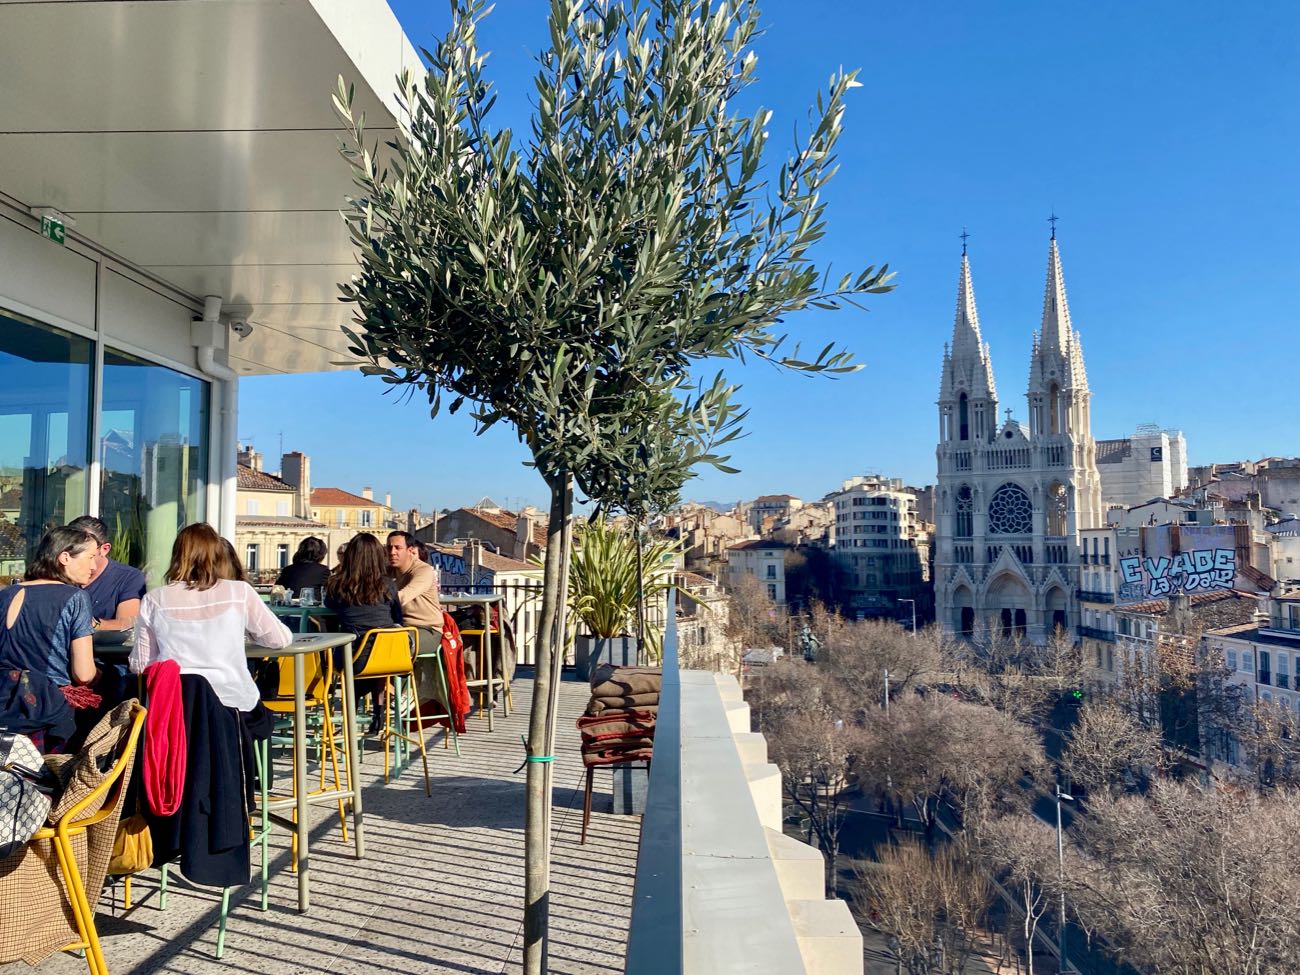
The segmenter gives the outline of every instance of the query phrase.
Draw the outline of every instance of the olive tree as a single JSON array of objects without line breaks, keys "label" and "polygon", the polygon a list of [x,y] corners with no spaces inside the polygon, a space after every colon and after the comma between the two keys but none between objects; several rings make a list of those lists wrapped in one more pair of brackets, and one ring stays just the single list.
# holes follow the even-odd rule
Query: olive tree
[{"label": "olive tree", "polygon": [[358,187],[343,209],[360,266],[341,290],[356,311],[348,345],[364,372],[427,396],[432,413],[470,405],[479,430],[506,422],[526,446],[551,495],[535,692],[528,739],[525,909],[525,972],[544,970],[548,903],[548,821],[559,646],[564,634],[568,525],[575,487],[597,502],[613,502],[645,462],[640,439],[663,424],[682,449],[652,452],[683,480],[697,464],[724,464],[714,447],[737,429],[731,389],[720,375],[709,382],[692,381],[693,370],[710,359],[760,359],[807,373],[855,369],[849,355],[830,346],[807,358],[780,331],[784,317],[811,306],[834,310],[891,286],[886,268],[867,267],[831,281],[814,263],[811,250],[826,231],[825,188],[836,168],[835,150],[854,73],[835,72],[810,115],[806,132],[777,166],[765,160],[770,111],[741,116],[739,95],[756,80],[757,7],[746,0],[550,0],[549,46],[538,55],[531,123],[523,137],[491,122],[495,95],[476,36],[484,0],[453,0],[449,32],[425,53],[428,71],[398,78],[401,126],[382,146],[369,137],[342,78],[334,102],[347,131],[343,149]]}]

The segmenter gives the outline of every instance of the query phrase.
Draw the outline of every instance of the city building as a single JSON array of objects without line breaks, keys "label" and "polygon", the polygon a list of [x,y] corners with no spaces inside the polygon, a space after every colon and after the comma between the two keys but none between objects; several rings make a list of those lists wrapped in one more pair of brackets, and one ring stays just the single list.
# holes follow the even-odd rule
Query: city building
[{"label": "city building", "polygon": [[725,573],[727,547],[752,536],[746,520],[731,512],[721,512],[712,506],[687,501],[677,509],[664,514],[662,526],[665,536],[679,543],[686,569],[716,578]]},{"label": "city building", "polygon": [[328,545],[329,531],[324,525],[304,515],[301,494],[296,486],[261,470],[261,455],[242,454],[253,466],[240,463],[237,470],[239,512],[236,516],[235,545],[251,577],[258,579],[275,574],[288,565],[301,542],[306,538],[315,536],[327,541],[327,564],[333,561],[333,547]]},{"label": "city building", "polygon": [[400,528],[405,531],[405,525],[399,525],[391,505],[391,496],[387,494],[382,502],[376,500],[372,487],[363,487],[360,495],[335,487],[311,488],[310,497],[311,518],[335,531],[346,531],[349,537],[359,532],[367,532],[383,539],[390,531]]},{"label": "city building", "polygon": [[756,535],[765,536],[774,528],[788,520],[793,512],[803,507],[804,501],[789,494],[762,495],[749,504],[747,512],[749,527]]},{"label": "city building", "polygon": [[1096,463],[1101,482],[1103,504],[1131,507],[1154,498],[1171,498],[1188,486],[1187,450],[1184,434],[1176,430],[1164,430],[1153,424],[1142,424],[1130,438],[1096,440]]},{"label": "city building", "polygon": [[785,606],[787,601],[786,584],[786,556],[794,547],[787,543],[769,539],[758,539],[738,543],[727,548],[727,585],[734,588],[743,576],[753,577],[765,586],[768,597],[779,606]]},{"label": "city building", "polygon": [[1288,513],[1277,522],[1266,527],[1270,548],[1270,574],[1281,583],[1300,583],[1300,519],[1294,513]]},{"label": "city building", "polygon": [[1033,337],[1028,387],[1029,423],[998,417],[999,403],[989,347],[982,340],[968,257],[963,248],[952,342],[945,348],[938,405],[939,423],[935,587],[937,619],[947,630],[966,635],[985,628],[1042,642],[1056,626],[1072,632],[1078,622],[1079,532],[1105,524],[1090,419],[1090,396],[1080,339],[1071,322],[1057,242],[1053,232],[1049,247],[1045,297],[1040,329]]},{"label": "city building", "polygon": [[1251,495],[1257,495],[1261,506],[1280,512],[1300,512],[1300,457],[1270,457],[1259,460],[1207,465],[1189,469],[1189,487],[1204,488],[1216,496],[1226,499],[1239,500]]},{"label": "city building", "polygon": [[518,513],[495,506],[488,498],[473,508],[461,508],[442,514],[432,523],[415,531],[416,537],[422,541],[448,545],[459,541],[478,540],[498,554],[524,562],[541,557],[547,546],[547,517],[536,509],[526,509]]},{"label": "city building", "polygon": [[929,533],[917,510],[917,498],[898,480],[873,475],[855,477],[843,482],[840,490],[829,497],[834,510],[832,553],[838,572],[840,597],[849,614],[911,619],[914,610],[919,621],[929,621],[933,612],[933,590],[929,583]]}]

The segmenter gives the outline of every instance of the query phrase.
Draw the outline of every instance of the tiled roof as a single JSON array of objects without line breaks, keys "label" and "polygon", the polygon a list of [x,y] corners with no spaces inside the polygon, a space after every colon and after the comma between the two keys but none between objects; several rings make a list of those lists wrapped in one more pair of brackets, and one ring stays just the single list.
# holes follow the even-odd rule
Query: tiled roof
[{"label": "tiled roof", "polygon": [[237,469],[237,488],[243,490],[275,491],[292,493],[297,489],[282,479],[239,463]]},{"label": "tiled roof", "polygon": [[[514,513],[504,509],[492,511],[469,508],[463,508],[459,511],[469,514],[506,531],[517,532],[518,516]],[[547,532],[545,524],[533,523],[532,543],[541,549],[545,549],[547,545]]]},{"label": "tiled roof", "polygon": [[1269,633],[1260,633],[1261,625],[1253,622],[1239,624],[1220,628],[1207,631],[1207,636],[1222,637],[1245,640],[1260,644],[1293,648],[1300,647],[1300,641]]},{"label": "tiled roof", "polygon": [[313,488],[310,502],[312,506],[320,506],[345,507],[349,506],[382,507],[382,502],[370,499],[333,487]]},{"label": "tiled roof", "polygon": [[793,500],[798,500],[796,496],[784,494],[778,495],[769,495],[761,496],[755,499],[755,504],[767,502],[787,502]]},{"label": "tiled roof", "polygon": [[480,565],[495,572],[521,572],[525,571],[542,572],[543,567],[483,550],[480,557]]},{"label": "tiled roof", "polygon": [[793,547],[788,543],[771,539],[756,539],[742,542],[729,546],[729,550],[744,550],[769,548],[776,549],[783,549]]},{"label": "tiled roof", "polygon": [[[1169,600],[1162,598],[1126,605],[1119,605],[1115,608],[1120,612],[1133,613],[1148,615],[1161,615],[1169,611]],[[1192,594],[1189,598],[1189,604],[1192,609],[1209,604],[1237,598],[1253,598],[1248,594],[1240,593],[1234,590],[1223,590],[1212,592]]]},{"label": "tiled roof", "polygon": [[269,527],[304,528],[325,532],[329,530],[324,524],[308,519],[289,516],[263,515],[236,515],[236,527]]},{"label": "tiled roof", "polygon": [[692,588],[706,588],[718,585],[714,580],[694,572],[683,571],[676,574],[684,587]]},{"label": "tiled roof", "polygon": [[1127,439],[1119,439],[1117,440],[1095,440],[1096,450],[1095,459],[1097,464],[1118,464],[1132,455],[1132,443]]}]

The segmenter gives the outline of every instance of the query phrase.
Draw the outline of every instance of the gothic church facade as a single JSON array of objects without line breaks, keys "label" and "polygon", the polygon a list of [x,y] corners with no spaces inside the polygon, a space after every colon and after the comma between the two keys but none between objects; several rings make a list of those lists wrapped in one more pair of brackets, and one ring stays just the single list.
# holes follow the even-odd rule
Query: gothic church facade
[{"label": "gothic church facade", "polygon": [[939,398],[938,517],[935,562],[936,617],[945,630],[967,636],[990,631],[1042,643],[1057,626],[1072,636],[1078,621],[1077,598],[1081,530],[1105,524],[1094,441],[1090,427],[1090,395],[1080,341],[1071,321],[1055,232],[1049,246],[1046,288],[1040,330],[1033,336],[1027,395],[1028,423],[1013,420],[1011,410],[999,421],[999,399],[988,345],[982,340],[968,257],[963,246],[952,341],[945,349]]}]

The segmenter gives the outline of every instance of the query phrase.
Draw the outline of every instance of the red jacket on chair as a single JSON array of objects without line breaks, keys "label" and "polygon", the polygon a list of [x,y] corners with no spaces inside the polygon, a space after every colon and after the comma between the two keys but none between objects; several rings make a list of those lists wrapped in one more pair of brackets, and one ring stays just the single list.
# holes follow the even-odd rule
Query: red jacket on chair
[{"label": "red jacket on chair", "polygon": [[187,746],[179,667],[175,660],[163,660],[150,665],[144,670],[148,703],[145,727],[143,779],[146,797],[150,809],[155,815],[168,816],[176,812],[180,804],[186,778]]}]

